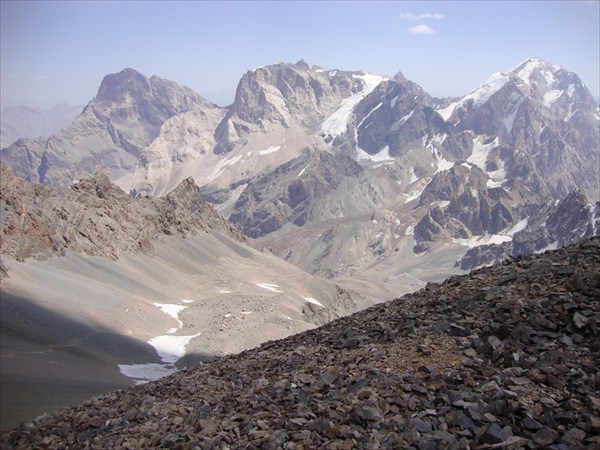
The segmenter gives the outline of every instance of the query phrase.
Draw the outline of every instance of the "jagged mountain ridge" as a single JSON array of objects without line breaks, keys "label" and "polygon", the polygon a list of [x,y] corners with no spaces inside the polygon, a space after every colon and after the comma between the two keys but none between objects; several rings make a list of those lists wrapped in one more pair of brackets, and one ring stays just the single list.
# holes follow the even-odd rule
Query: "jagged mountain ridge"
[{"label": "jagged mountain ridge", "polygon": [[103,80],[94,99],[92,99],[70,126],[45,140],[21,140],[2,150],[2,160],[11,166],[15,174],[31,182],[38,182],[51,185],[68,186],[80,178],[102,170],[113,180],[131,172],[142,157],[142,153],[160,135],[161,127],[173,117],[195,113],[197,128],[207,127],[213,130],[224,114],[223,110],[207,101],[190,89],[155,76],[148,78],[132,69],[127,68],[116,74],[107,75]]},{"label": "jagged mountain ridge", "polygon": [[0,224],[2,231],[0,250],[3,255],[22,261],[28,258],[47,259],[53,256],[64,256],[68,250],[89,255],[94,255],[117,259],[119,254],[125,252],[153,252],[153,241],[162,236],[177,236],[184,237],[201,233],[220,232],[240,242],[246,242],[245,236],[229,222],[222,218],[211,205],[203,201],[198,188],[191,179],[184,180],[177,188],[166,196],[158,199],[143,198],[134,200],[111,182],[105,174],[100,173],[72,185],[70,189],[57,190],[43,185],[32,185],[14,176],[8,167],[0,162],[0,176],[2,180],[2,189],[0,193]]},{"label": "jagged mountain ridge", "polygon": [[507,242],[496,244],[478,246],[471,249],[457,262],[461,268],[468,270],[485,265],[493,264],[523,254],[541,253],[547,250],[560,248],[600,234],[600,201],[593,205],[589,203],[587,198],[580,191],[574,191],[560,201],[544,207],[541,212],[526,218],[521,221],[515,231],[513,239]]},{"label": "jagged mountain ridge", "polygon": [[75,447],[117,445],[142,448],[169,447],[194,448],[246,447],[267,448],[492,448],[599,448],[600,402],[597,371],[600,280],[600,241],[596,238],[576,246],[524,258],[450,279],[441,285],[431,284],[421,291],[339,320],[319,328],[233,356],[197,366],[154,383],[101,396],[4,432],[1,443],[8,448],[40,446]]},{"label": "jagged mountain ridge", "polygon": [[[422,254],[436,252],[449,243],[455,244],[455,261],[461,257],[467,247],[452,240],[483,238],[514,226],[542,205],[561,199],[577,187],[585,191],[594,201],[598,195],[598,177],[593,168],[598,166],[598,115],[588,91],[575,74],[531,58],[512,71],[496,75],[462,99],[434,99],[400,73],[391,78],[312,67],[303,62],[267,66],[245,73],[238,86],[235,103],[227,110],[214,110],[214,120],[208,125],[196,110],[175,116],[164,123],[158,136],[141,153],[134,169],[116,178],[118,185],[133,193],[165,194],[182,179],[191,175],[200,184],[203,195],[217,206],[218,210],[262,244],[312,272],[345,277],[381,264],[387,258],[404,256],[414,261]],[[341,236],[355,247],[345,256],[332,249],[345,250],[333,241]],[[350,260],[358,254],[367,255],[358,266]],[[23,148],[15,146],[8,154],[23,155]],[[399,273],[387,273],[380,282],[398,277]],[[388,217],[383,225],[372,216]],[[319,242],[335,230],[335,238]],[[334,168],[324,169],[323,160]]]}]

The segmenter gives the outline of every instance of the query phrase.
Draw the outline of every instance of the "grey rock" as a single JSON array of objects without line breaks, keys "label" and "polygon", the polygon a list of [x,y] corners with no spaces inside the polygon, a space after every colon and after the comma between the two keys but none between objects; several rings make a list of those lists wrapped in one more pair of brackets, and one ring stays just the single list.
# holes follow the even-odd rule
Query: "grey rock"
[{"label": "grey rock", "polygon": [[559,435],[557,431],[547,426],[544,426],[535,433],[532,436],[533,441],[539,445],[548,446],[556,441]]}]

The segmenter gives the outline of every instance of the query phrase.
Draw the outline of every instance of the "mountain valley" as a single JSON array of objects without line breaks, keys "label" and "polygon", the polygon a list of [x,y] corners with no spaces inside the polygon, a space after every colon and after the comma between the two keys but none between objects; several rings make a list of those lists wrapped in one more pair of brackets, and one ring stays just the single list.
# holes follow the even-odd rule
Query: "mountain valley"
[{"label": "mountain valley", "polygon": [[[470,93],[460,98],[434,98],[401,73],[383,77],[360,71],[331,70],[304,62],[275,64],[247,71],[239,81],[233,105],[217,106],[183,85],[154,76],[149,78],[131,68],[104,77],[97,94],[68,125],[46,138],[22,138],[0,150],[0,193],[2,320],[2,423],[12,424],[101,393],[164,376],[182,367],[255,348],[265,342],[304,331],[411,292],[426,292],[432,284],[486,266],[518,260],[524,254],[541,254],[600,235],[600,107],[575,73],[533,57],[506,72],[495,73]],[[31,392],[43,392],[43,403]],[[71,369],[81,367],[79,378]]]}]

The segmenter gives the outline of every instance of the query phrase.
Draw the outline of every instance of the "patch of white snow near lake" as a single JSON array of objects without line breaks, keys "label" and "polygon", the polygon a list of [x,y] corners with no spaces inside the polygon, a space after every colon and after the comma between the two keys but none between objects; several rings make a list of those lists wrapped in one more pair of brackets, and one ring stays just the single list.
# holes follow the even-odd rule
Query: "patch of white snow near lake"
[{"label": "patch of white snow near lake", "polygon": [[153,346],[163,362],[172,364],[185,355],[185,348],[193,338],[197,337],[202,333],[198,333],[194,335],[183,336],[165,335],[156,337],[148,341],[149,344]]},{"label": "patch of white snow near lake", "polygon": [[[161,359],[162,363],[124,364],[119,364],[118,367],[121,373],[125,376],[134,379],[136,384],[141,384],[158,379],[176,372],[178,370],[173,364],[179,359],[185,355],[185,348],[193,338],[198,337],[201,333],[196,333],[195,335],[177,336],[173,334],[183,327],[183,322],[179,319],[179,315],[187,306],[183,305],[171,304],[154,303],[162,312],[174,318],[178,323],[178,328],[170,328],[166,330],[167,335],[158,336],[149,340],[148,344],[152,346]],[[193,302],[193,300],[182,300],[182,302],[188,303]]]}]

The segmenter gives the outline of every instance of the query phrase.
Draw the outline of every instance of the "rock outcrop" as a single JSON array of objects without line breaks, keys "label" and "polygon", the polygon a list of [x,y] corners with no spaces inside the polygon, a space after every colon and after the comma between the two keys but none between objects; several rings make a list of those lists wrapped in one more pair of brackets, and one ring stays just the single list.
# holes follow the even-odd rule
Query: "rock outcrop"
[{"label": "rock outcrop", "polygon": [[219,231],[239,241],[245,241],[244,235],[233,225],[221,217],[212,206],[203,200],[192,178],[185,180],[173,191],[166,196],[158,199],[143,198],[133,199],[112,183],[105,174],[100,173],[74,184],[70,189],[52,188],[38,184],[32,184],[14,176],[8,167],[0,162],[0,218],[1,236],[0,249],[2,254],[20,260],[32,257],[42,259],[63,254],[68,250],[90,255],[96,255],[116,259],[121,252],[151,252],[153,248],[152,242],[161,236],[177,235],[182,237],[215,231]]},{"label": "rock outcrop", "polygon": [[508,258],[523,254],[539,253],[549,249],[554,249],[577,243],[581,240],[600,235],[600,203],[592,204],[580,190],[575,190],[555,204],[541,206],[536,209],[530,210],[530,214],[519,222],[521,225],[509,242],[489,245],[484,245],[470,249],[457,263],[463,270],[469,270],[484,265],[497,264]]},{"label": "rock outcrop", "polygon": [[596,238],[578,245],[537,256],[519,257],[505,264],[448,279],[444,284],[430,284],[420,291],[336,321],[322,327],[236,355],[201,364],[154,383],[93,398],[74,407],[44,416],[6,432],[1,439],[3,447],[136,448],[336,448],[567,449],[600,447],[600,380],[598,376],[600,308],[600,240]]}]

